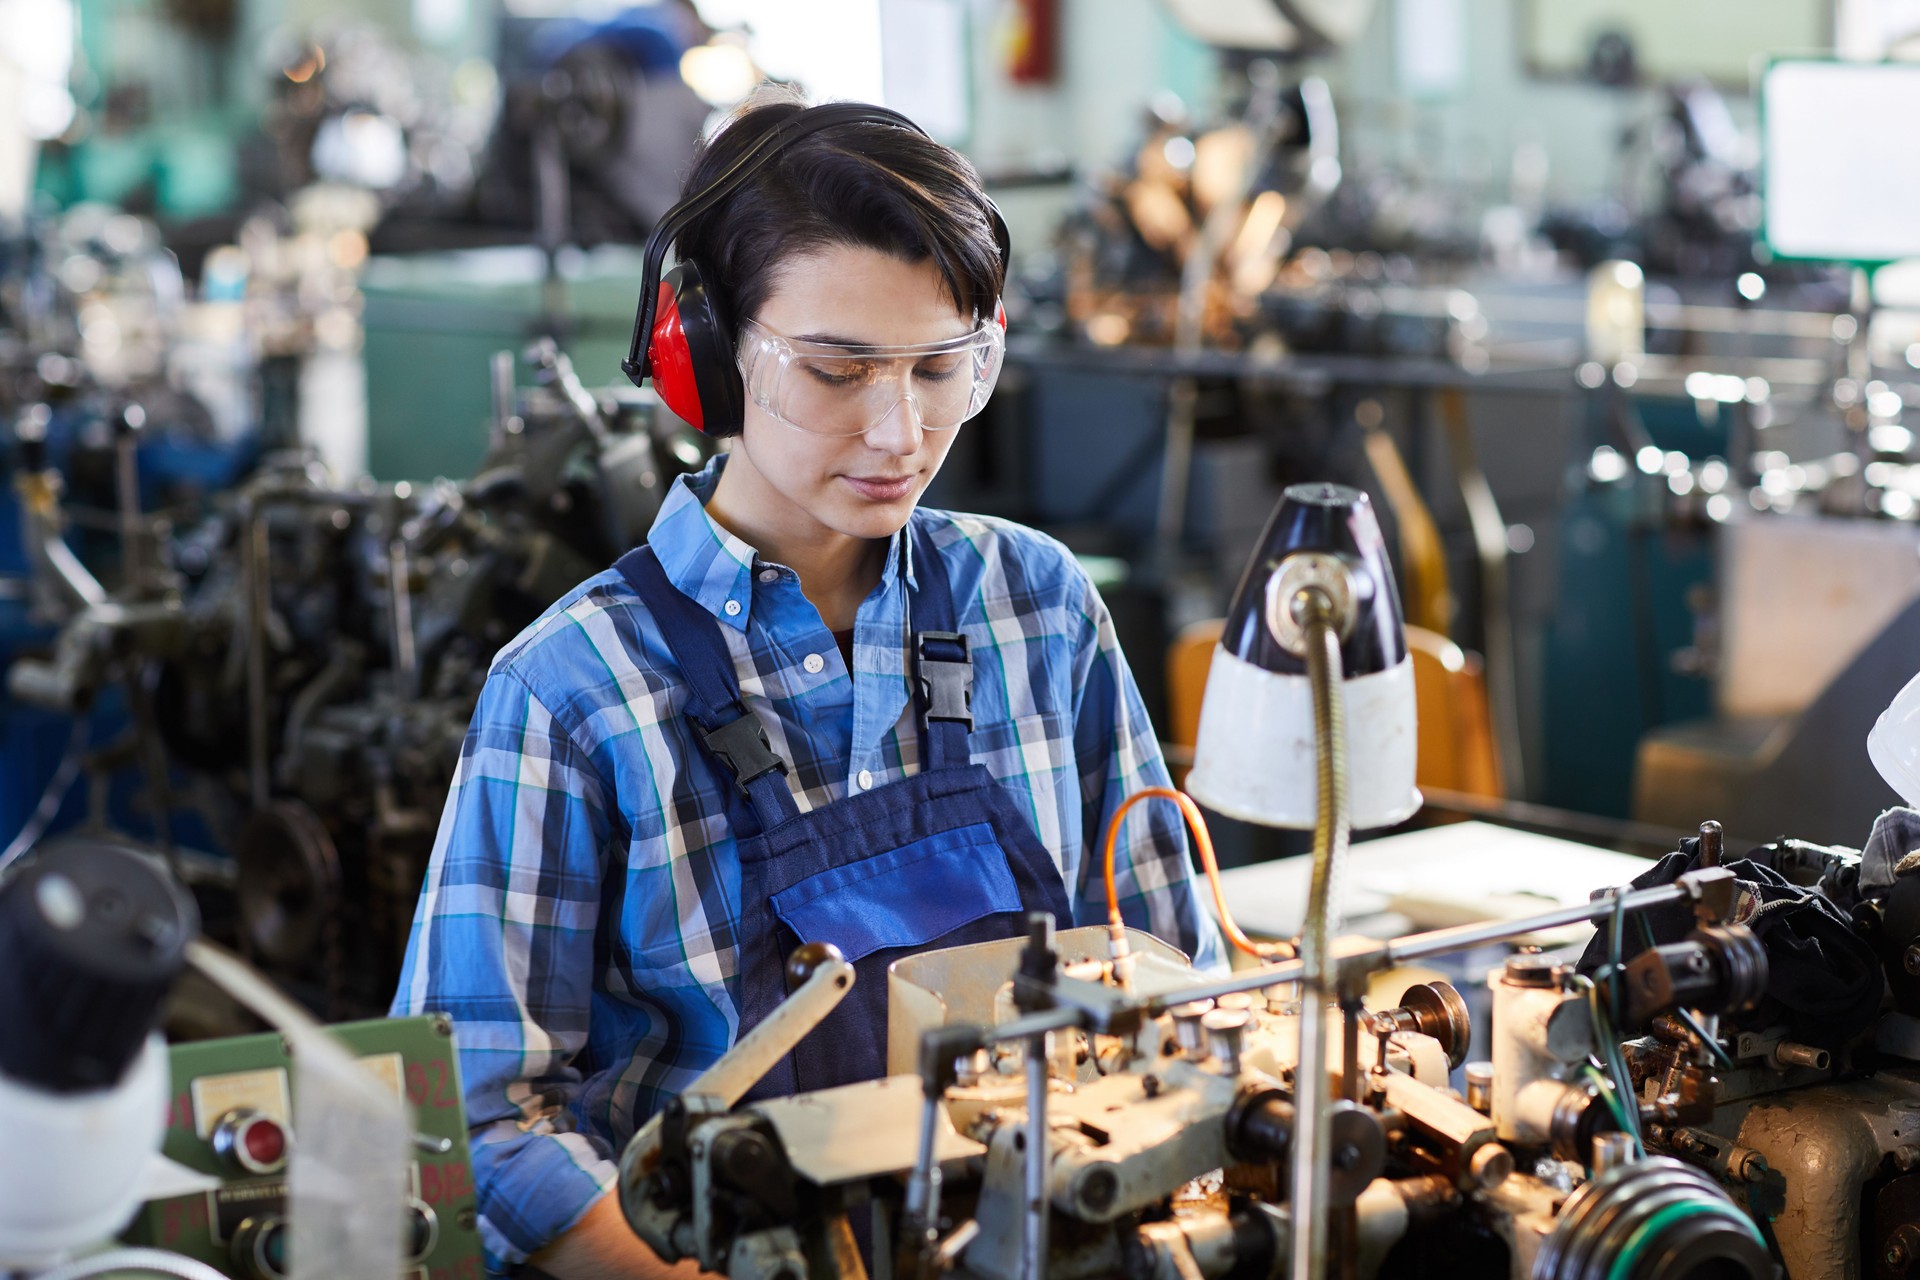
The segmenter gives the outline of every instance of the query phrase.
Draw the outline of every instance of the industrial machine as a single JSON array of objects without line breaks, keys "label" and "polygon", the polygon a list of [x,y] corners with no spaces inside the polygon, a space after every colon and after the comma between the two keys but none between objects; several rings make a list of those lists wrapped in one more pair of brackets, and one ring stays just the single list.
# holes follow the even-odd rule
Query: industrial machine
[{"label": "industrial machine", "polygon": [[[201,939],[194,901],[151,853],[121,842],[61,837],[0,870],[0,1011],[9,1032],[0,1043],[0,1119],[10,1140],[0,1162],[0,1266],[12,1275],[68,1280],[97,1275],[159,1274],[188,1279],[280,1280],[290,1275],[477,1277],[480,1258],[463,1097],[449,1019],[432,1016],[322,1028],[237,958]],[[165,1047],[154,1028],[176,981],[189,968],[245,1005],[273,1029],[269,1033]]]},{"label": "industrial machine", "polygon": [[[1839,906],[1861,882],[1859,854],[1790,843],[1724,866],[1713,830],[1632,888],[1600,890],[1592,903],[1526,920],[1339,945],[1340,999],[1301,1005],[1302,962],[1286,959],[1222,978],[1199,974],[1149,938],[1033,922],[1028,938],[917,957],[892,972],[889,1079],[739,1107],[745,1089],[845,994],[851,970],[823,948],[795,957],[803,981],[787,1004],[636,1135],[622,1160],[622,1204],[634,1229],[660,1253],[738,1278],[859,1274],[1003,1277],[1281,1275],[1303,1214],[1329,1215],[1335,1274],[1404,1277],[1821,1277],[1910,1275],[1920,1114],[1920,1021],[1880,1010],[1884,979],[1848,919],[1892,947],[1894,991],[1913,986],[1903,964],[1910,885],[1870,886],[1849,918]],[[1587,920],[1601,927],[1588,963],[1522,947],[1490,975],[1491,1042],[1474,1044],[1462,993],[1437,979],[1365,987],[1393,967]],[[1298,1106],[1302,1016],[1324,1018],[1334,1103],[1317,1117]],[[1305,1196],[1289,1178],[1289,1154],[1327,1128],[1334,1156],[1326,1185]]]},{"label": "industrial machine", "polygon": [[[826,936],[796,936],[791,998],[632,1136],[620,1161],[620,1197],[629,1224],[659,1254],[742,1280],[861,1275],[1031,1280],[1102,1276],[1412,1277],[1416,1280],[1758,1280],[1907,1275],[1914,1260],[1920,1095],[1920,813],[1889,810],[1861,852],[1785,840],[1731,862],[1716,822],[1634,881],[1571,908],[1377,941],[1337,936],[1348,824],[1392,822],[1415,807],[1407,661],[1393,581],[1366,498],[1335,485],[1289,489],[1248,565],[1216,654],[1191,782],[1215,806],[1258,823],[1314,827],[1311,889],[1298,945],[1251,940],[1235,923],[1200,808],[1185,793],[1149,787],[1114,813],[1105,844],[1108,925],[1056,936],[1051,917],[1029,916],[1027,938],[901,959],[889,969],[888,1078],[742,1106],[749,1089],[844,997],[855,976]],[[1128,808],[1152,796],[1176,801],[1190,825],[1226,938],[1252,963],[1225,977],[1205,974],[1123,926],[1113,871],[1115,836]],[[1472,1004],[1445,980],[1392,974],[1413,962],[1516,943],[1487,978],[1488,1038],[1476,1047]],[[1920,727],[1911,690],[1874,729],[1873,758],[1912,791]],[[1583,956],[1525,946],[1550,930],[1599,925]]]},{"label": "industrial machine", "polygon": [[[293,1234],[288,1168],[302,1135],[294,1122],[291,1083],[298,1078],[289,1049],[278,1034],[265,1034],[173,1046],[169,1053],[172,1089],[161,1153],[182,1167],[205,1175],[211,1186],[147,1201],[123,1236],[130,1242],[196,1258],[240,1280],[277,1280],[289,1274],[288,1253]],[[451,1020],[437,1015],[336,1025],[328,1030],[407,1107],[412,1118],[412,1156],[407,1169],[400,1257],[406,1269],[439,1280],[476,1276],[481,1256],[460,1080]]]},{"label": "industrial machine", "polygon": [[[130,484],[119,490],[118,573],[103,583],[76,553],[60,477],[25,413],[17,430],[26,587],[50,638],[16,654],[6,668],[7,693],[22,704],[79,720],[107,693],[125,691],[132,720],[126,751],[87,755],[83,767],[95,792],[127,773],[138,774],[143,835],[171,855],[176,821],[196,820],[214,850],[233,854],[240,945],[250,957],[334,1019],[374,1013],[387,1004],[445,792],[491,655],[560,595],[644,537],[670,478],[703,460],[643,392],[600,397],[581,384],[565,354],[546,341],[531,351],[536,386],[517,389],[513,354],[495,359],[492,440],[477,474],[465,482],[339,484],[309,453],[276,452],[197,520],[155,520]],[[350,902],[360,927],[345,927]]]}]

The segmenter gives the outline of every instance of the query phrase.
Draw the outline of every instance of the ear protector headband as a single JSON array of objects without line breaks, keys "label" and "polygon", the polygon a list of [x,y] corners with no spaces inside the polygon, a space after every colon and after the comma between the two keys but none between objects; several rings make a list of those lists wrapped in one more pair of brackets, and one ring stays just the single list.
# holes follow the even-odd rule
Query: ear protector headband
[{"label": "ear protector headband", "polygon": [[[620,368],[636,386],[651,376],[656,392],[674,413],[709,435],[731,435],[739,430],[744,418],[744,390],[734,359],[735,327],[723,296],[694,259],[683,260],[662,277],[667,250],[684,228],[732,194],[776,154],[817,131],[845,124],[870,123],[901,127],[930,138],[927,132],[901,113],[862,103],[830,103],[801,111],[757,139],[711,184],[672,207],[659,220],[645,246],[642,283],[630,349]],[[1005,221],[993,201],[983,196],[1003,265],[1010,264],[1010,237]]]}]

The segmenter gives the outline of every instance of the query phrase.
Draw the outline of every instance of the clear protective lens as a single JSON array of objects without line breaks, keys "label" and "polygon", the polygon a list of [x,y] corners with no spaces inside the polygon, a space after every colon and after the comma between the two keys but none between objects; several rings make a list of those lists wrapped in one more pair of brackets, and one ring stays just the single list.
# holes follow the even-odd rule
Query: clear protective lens
[{"label": "clear protective lens", "polygon": [[999,375],[1004,349],[1003,329],[991,320],[965,336],[945,342],[910,346],[847,347],[788,339],[750,321],[743,326],[738,361],[747,395],[756,404],[791,427],[818,434],[847,437],[867,433],[904,405],[911,409],[921,429],[950,430],[982,411]]}]

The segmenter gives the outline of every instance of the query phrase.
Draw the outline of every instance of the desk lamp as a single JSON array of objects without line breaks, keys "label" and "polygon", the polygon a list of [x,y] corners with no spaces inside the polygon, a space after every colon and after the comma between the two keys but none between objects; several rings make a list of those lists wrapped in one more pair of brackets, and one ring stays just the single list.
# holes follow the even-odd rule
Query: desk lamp
[{"label": "desk lamp", "polygon": [[1396,588],[1377,521],[1365,494],[1342,485],[1310,484],[1289,487],[1265,530],[1232,601],[1221,640],[1210,667],[1188,789],[1199,802],[1230,816],[1269,826],[1314,829],[1314,866],[1299,952],[1304,969],[1295,1098],[1299,1129],[1292,1147],[1293,1230],[1291,1273],[1295,1280],[1323,1280],[1326,1264],[1330,1135],[1325,1010],[1338,991],[1328,943],[1340,926],[1338,885],[1350,827],[1378,827],[1403,821],[1418,809],[1414,683]]}]

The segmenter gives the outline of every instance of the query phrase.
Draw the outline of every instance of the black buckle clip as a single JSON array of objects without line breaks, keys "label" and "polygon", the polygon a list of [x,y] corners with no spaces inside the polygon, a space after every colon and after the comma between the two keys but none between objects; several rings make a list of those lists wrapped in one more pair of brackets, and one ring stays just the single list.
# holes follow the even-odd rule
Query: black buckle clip
[{"label": "black buckle clip", "polygon": [[[972,730],[971,700],[973,689],[973,673],[966,636],[952,632],[929,631],[918,634],[917,660],[919,689],[929,722],[957,722]],[[958,660],[929,657],[928,642],[944,642],[958,646],[960,653]]]},{"label": "black buckle clip", "polygon": [[772,752],[768,735],[763,724],[752,713],[748,712],[704,735],[705,744],[735,776],[736,783],[743,795],[747,794],[748,784],[773,771],[786,775],[788,771],[787,763]]}]

